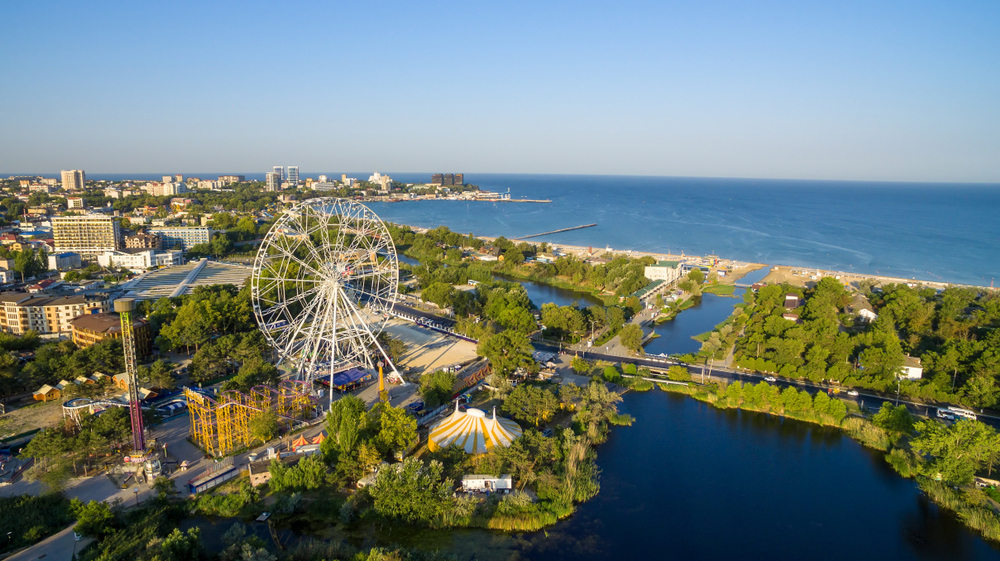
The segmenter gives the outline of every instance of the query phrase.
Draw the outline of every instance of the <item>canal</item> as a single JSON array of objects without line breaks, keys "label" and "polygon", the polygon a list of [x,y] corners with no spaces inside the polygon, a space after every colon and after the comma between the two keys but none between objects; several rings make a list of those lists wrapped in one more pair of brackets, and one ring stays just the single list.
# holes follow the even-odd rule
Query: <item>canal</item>
[{"label": "canal", "polygon": [[499,275],[494,275],[495,279],[510,282],[515,282],[523,286],[533,304],[540,309],[544,303],[553,303],[559,306],[566,306],[577,305],[582,308],[592,305],[603,305],[602,301],[589,293],[574,291],[535,282],[510,278]]}]

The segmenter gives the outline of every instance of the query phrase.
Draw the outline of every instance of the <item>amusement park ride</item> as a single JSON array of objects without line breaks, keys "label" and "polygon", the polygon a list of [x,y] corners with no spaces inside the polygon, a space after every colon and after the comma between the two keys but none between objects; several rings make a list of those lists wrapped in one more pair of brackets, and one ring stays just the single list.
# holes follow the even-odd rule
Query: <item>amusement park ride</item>
[{"label": "amusement park ride", "polygon": [[[230,390],[213,395],[200,389],[183,388],[190,417],[190,438],[209,455],[227,456],[253,444],[251,422],[261,414],[273,412],[281,425],[292,426],[319,413],[319,399],[312,382],[329,377],[330,404],[335,376],[352,369],[378,372],[379,399],[388,400],[382,368],[388,367],[390,379],[405,383],[377,338],[396,300],[399,275],[396,251],[386,225],[367,207],[352,201],[333,198],[317,198],[301,202],[286,211],[269,231],[257,253],[251,280],[252,307],[260,329],[279,357],[278,364],[290,366],[290,375],[276,387],[258,385],[246,393]],[[147,442],[137,372],[136,346],[132,315],[136,308],[133,297],[115,300],[114,309],[120,316],[128,390],[128,403],[113,399],[97,400],[78,398],[63,403],[64,414],[79,422],[81,410],[95,411],[110,407],[128,407],[132,430],[132,451],[126,456],[122,472],[154,478],[161,472],[162,462],[155,445]]]},{"label": "amusement park ride", "polygon": [[398,260],[388,229],[370,209],[354,201],[332,198],[317,198],[301,202],[288,210],[272,227],[258,250],[251,279],[252,307],[260,329],[279,356],[278,364],[291,365],[291,379],[282,381],[277,388],[257,385],[248,394],[226,390],[214,399],[202,391],[184,388],[191,420],[191,439],[210,454],[224,456],[252,445],[251,420],[263,412],[275,412],[280,423],[291,425],[317,413],[318,399],[312,388],[314,380],[329,377],[331,404],[334,375],[352,368],[379,370],[379,398],[387,401],[382,366],[392,367],[391,377],[403,382],[377,338],[382,328],[382,312],[388,313],[397,298]]}]

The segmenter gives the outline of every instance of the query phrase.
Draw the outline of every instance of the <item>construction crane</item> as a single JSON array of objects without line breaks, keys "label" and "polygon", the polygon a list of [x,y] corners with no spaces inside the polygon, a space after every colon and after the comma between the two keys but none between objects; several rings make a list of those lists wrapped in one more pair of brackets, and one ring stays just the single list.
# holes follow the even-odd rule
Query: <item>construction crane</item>
[{"label": "construction crane", "polygon": [[142,414],[140,403],[139,390],[137,375],[137,364],[135,338],[131,315],[135,308],[135,298],[122,298],[114,301],[114,310],[119,314],[121,319],[122,339],[124,350],[126,373],[128,381],[129,407],[132,429],[133,448],[134,456],[143,456],[146,451]]}]

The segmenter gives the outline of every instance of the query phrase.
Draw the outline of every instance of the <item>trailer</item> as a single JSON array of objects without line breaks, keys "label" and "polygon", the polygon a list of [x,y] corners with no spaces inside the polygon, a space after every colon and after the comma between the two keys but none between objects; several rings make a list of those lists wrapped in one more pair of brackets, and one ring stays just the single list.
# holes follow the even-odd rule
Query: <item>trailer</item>
[{"label": "trailer", "polygon": [[188,481],[187,485],[191,494],[195,494],[203,492],[222,484],[224,482],[239,476],[239,470],[234,466],[232,456],[210,467],[202,474]]}]

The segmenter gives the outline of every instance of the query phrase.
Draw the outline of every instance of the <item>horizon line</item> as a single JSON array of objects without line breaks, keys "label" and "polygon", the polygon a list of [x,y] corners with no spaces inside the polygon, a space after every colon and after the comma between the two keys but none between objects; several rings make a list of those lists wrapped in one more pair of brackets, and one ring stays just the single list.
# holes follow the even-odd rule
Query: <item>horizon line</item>
[{"label": "horizon line", "polygon": [[[829,179],[807,178],[718,176],[636,174],[620,173],[616,174],[604,173],[583,174],[579,173],[493,172],[462,172],[464,176],[475,175],[510,175],[568,177],[619,177],[642,178],[683,179],[724,180],[822,182],[837,183],[876,183],[901,184],[1000,186],[1000,180],[988,181],[924,180],[890,179]],[[177,175],[177,173],[168,173],[144,171],[112,172],[97,171],[91,172],[83,170],[86,174],[98,176],[103,175],[126,176],[130,174],[155,175]],[[180,173],[185,177],[197,177],[201,175],[262,175],[270,171],[238,172],[204,172]],[[0,178],[21,176],[60,177],[63,170],[53,173],[18,173],[0,172]],[[432,175],[439,172],[411,171],[397,171],[386,172],[386,174],[419,174]],[[331,174],[337,172],[323,171],[314,174]],[[300,168],[300,177],[306,176]],[[360,173],[356,170],[348,173]]]}]

